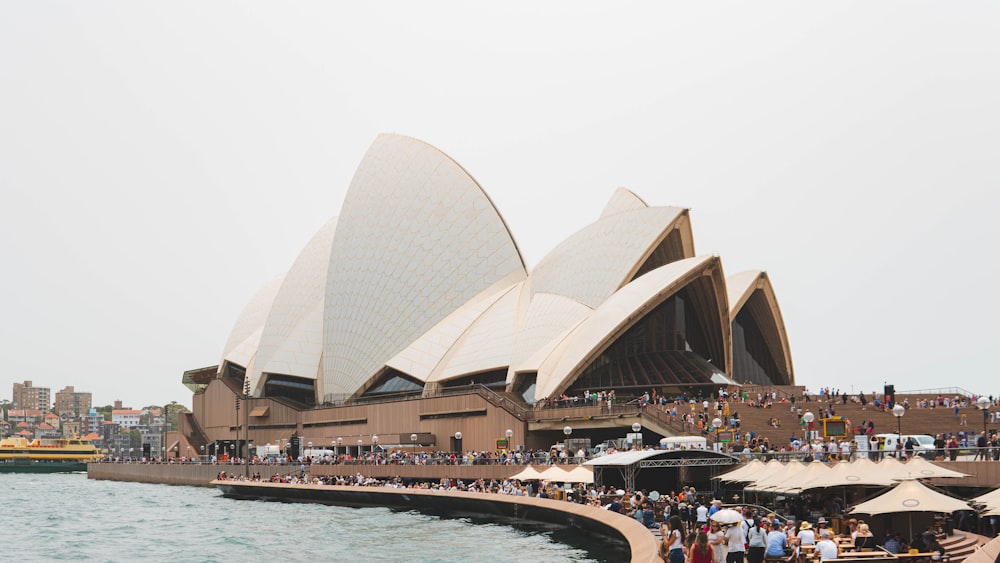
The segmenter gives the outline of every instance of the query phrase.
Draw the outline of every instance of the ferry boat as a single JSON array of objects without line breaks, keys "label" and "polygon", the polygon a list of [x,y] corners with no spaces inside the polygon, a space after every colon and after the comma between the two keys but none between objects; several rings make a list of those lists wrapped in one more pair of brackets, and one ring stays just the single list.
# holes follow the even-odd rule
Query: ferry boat
[{"label": "ferry boat", "polygon": [[53,473],[86,471],[87,462],[100,459],[100,451],[92,444],[76,438],[36,439],[31,441],[19,436],[0,439],[0,473],[9,472]]}]

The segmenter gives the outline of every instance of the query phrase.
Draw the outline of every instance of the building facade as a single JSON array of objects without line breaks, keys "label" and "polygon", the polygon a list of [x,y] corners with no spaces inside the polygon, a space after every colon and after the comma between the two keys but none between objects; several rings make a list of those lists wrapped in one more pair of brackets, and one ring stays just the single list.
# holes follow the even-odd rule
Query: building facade
[{"label": "building facade", "polygon": [[[270,443],[315,436],[314,443],[335,444],[348,437],[353,448],[375,447],[379,435],[397,445],[430,439],[437,448],[496,446],[497,435],[511,434],[522,445],[545,445],[556,428],[537,423],[523,413],[595,390],[614,390],[621,402],[648,394],[690,394],[748,383],[794,385],[789,341],[769,276],[759,269],[726,276],[721,257],[697,255],[689,209],[651,206],[629,190],[618,188],[595,221],[572,235],[529,270],[510,230],[486,193],[464,169],[436,148],[406,136],[380,135],[361,161],[339,214],[319,229],[284,275],[264,285],[244,309],[231,331],[217,366],[185,372],[184,383],[195,391],[193,418],[182,422],[183,438],[197,450],[203,445],[244,444],[255,434]],[[235,410],[237,396],[244,400],[242,412]]]},{"label": "building facade", "polygon": [[88,414],[92,406],[92,394],[88,392],[76,392],[73,386],[67,386],[62,390],[55,393],[55,412],[61,416],[67,416],[78,417]]},{"label": "building facade", "polygon": [[34,387],[32,381],[25,381],[22,383],[13,383],[12,397],[13,407],[20,409],[35,409],[45,412],[49,412],[52,406],[51,399],[51,392],[50,388],[38,387]]}]

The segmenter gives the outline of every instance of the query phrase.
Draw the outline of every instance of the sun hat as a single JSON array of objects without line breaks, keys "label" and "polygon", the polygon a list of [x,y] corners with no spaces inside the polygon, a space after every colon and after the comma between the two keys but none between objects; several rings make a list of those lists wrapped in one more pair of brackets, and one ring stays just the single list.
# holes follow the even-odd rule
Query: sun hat
[{"label": "sun hat", "polygon": [[803,521],[800,526],[800,530],[806,530],[811,529],[811,525],[807,521]]}]

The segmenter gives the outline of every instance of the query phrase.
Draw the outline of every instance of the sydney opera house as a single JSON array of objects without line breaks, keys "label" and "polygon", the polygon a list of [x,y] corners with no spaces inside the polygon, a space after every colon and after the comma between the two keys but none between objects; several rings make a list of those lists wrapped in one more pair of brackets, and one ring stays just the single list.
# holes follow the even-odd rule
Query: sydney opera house
[{"label": "sydney opera house", "polygon": [[[651,206],[626,188],[615,191],[596,220],[558,245],[531,269],[525,263],[516,240],[483,188],[458,164],[436,148],[409,137],[382,135],[376,139],[357,169],[340,212],[319,229],[283,276],[265,283],[237,318],[217,365],[185,372],[184,383],[194,391],[193,412],[181,420],[175,451],[242,449],[247,443],[284,445],[291,441],[359,451],[400,445],[448,450],[492,450],[500,446],[542,448],[561,438],[568,423],[596,438],[621,436],[636,419],[651,434],[669,434],[669,425],[623,407],[633,398],[653,389],[662,394],[707,392],[745,384],[795,384],[789,345],[775,293],[765,271],[747,271],[726,276],[720,257],[696,255],[690,212],[684,208]],[[578,410],[559,399],[612,388],[623,410]]]}]

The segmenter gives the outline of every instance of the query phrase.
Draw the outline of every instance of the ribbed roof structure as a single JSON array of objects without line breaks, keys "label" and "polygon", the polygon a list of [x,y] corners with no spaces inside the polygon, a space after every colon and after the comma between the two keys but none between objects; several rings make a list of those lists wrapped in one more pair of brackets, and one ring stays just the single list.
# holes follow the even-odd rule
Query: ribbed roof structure
[{"label": "ribbed roof structure", "polygon": [[225,346],[220,373],[230,364],[244,368],[253,395],[307,390],[298,399],[323,402],[399,390],[427,392],[439,386],[476,380],[513,390],[534,389],[534,400],[572,390],[575,384],[620,387],[710,384],[733,376],[733,323],[752,310],[752,321],[739,322],[741,343],[766,344],[779,367],[776,378],[791,383],[791,363],[785,330],[770,281],[762,271],[748,272],[725,278],[719,257],[696,257],[689,212],[684,208],[650,206],[628,189],[617,188],[598,219],[560,243],[529,274],[515,240],[488,196],[469,174],[440,150],[406,136],[380,135],[361,161],[339,214],[316,233],[283,277],[266,284],[243,310]]}]

